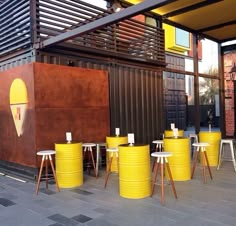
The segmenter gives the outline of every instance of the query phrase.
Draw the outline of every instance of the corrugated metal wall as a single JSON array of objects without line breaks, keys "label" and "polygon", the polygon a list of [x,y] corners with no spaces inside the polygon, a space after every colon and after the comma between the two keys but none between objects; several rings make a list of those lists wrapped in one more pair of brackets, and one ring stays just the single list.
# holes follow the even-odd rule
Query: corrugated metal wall
[{"label": "corrugated metal wall", "polygon": [[144,68],[138,68],[120,65],[113,65],[110,71],[110,96],[111,118],[111,128],[114,134],[114,128],[119,127],[123,133],[134,133],[136,141],[137,142],[151,143],[152,140],[159,138],[162,126],[162,99],[162,81],[160,72]]}]

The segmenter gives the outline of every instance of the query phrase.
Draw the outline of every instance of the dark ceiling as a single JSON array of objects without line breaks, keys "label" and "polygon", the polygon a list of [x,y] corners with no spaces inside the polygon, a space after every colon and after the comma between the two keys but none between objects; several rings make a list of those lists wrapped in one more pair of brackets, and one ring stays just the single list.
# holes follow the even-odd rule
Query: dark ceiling
[{"label": "dark ceiling", "polygon": [[[184,28],[195,33],[199,33],[203,36],[207,37],[220,43],[236,39],[236,0],[179,0],[171,1],[167,0],[163,2],[163,6],[157,8],[152,11],[162,16],[164,22],[166,22],[176,26]],[[137,3],[146,2],[142,0],[126,0],[126,2],[137,4]]]}]

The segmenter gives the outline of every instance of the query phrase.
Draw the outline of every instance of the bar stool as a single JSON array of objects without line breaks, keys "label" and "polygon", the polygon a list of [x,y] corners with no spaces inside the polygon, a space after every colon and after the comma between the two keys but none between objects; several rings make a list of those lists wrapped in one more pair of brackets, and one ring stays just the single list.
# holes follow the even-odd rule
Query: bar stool
[{"label": "bar stool", "polygon": [[[163,151],[163,142],[164,144],[163,140],[156,140],[152,141],[152,143],[157,145],[156,146],[155,148],[157,153],[158,151],[161,152]],[[155,159],[154,159],[152,168],[152,172],[153,172],[155,164]]]},{"label": "bar stool", "polygon": [[[55,170],[52,159],[51,155],[55,155],[56,152],[53,150],[42,150],[37,152],[37,155],[42,156],[41,164],[40,169],[36,186],[36,196],[38,193],[39,187],[41,179],[45,179],[46,183],[46,187],[48,190],[48,180],[50,179],[49,177],[50,175],[48,173],[48,161],[49,159],[50,163],[54,178],[56,183],[56,187],[58,192],[60,191],[58,184],[57,178],[56,175]],[[42,172],[44,165],[45,162],[45,178],[42,178]]]},{"label": "bar stool", "polygon": [[82,145],[84,153],[83,158],[84,159],[85,159],[85,155],[87,151],[89,152],[91,159],[92,157],[92,162],[94,170],[95,177],[97,178],[97,172],[95,162],[93,153],[93,149],[91,148],[96,147],[96,144],[94,143],[83,143]]},{"label": "bar stool", "polygon": [[[219,160],[217,169],[218,171],[223,160],[228,161],[232,161],[233,163],[234,169],[236,173],[236,164],[234,152],[233,139],[221,139],[220,145]],[[224,157],[225,145],[229,145],[229,146],[231,153],[231,159],[222,158]]]},{"label": "bar stool", "polygon": [[189,137],[191,140],[193,137],[194,143],[198,143],[198,135],[196,134],[191,133],[190,132]]},{"label": "bar stool", "polygon": [[99,167],[101,167],[102,163],[102,159],[101,148],[106,150],[107,146],[106,143],[96,143],[96,166],[97,176],[98,174]]},{"label": "bar stool", "polygon": [[106,188],[108,179],[111,172],[111,167],[113,158],[115,155],[117,162],[117,169],[119,165],[118,160],[119,162],[118,153],[118,148],[107,148],[106,151],[109,152],[110,152],[110,156],[108,162],[106,172],[105,181],[104,188]]},{"label": "bar stool", "polygon": [[[190,140],[190,144],[192,147],[191,143],[192,145],[192,140],[193,138],[193,143],[198,143],[198,135],[194,133],[190,133],[189,136]],[[190,148],[191,152],[191,159],[193,156],[193,154],[195,150],[194,151],[194,146],[192,150],[192,148]]]},{"label": "bar stool", "polygon": [[152,181],[152,183],[151,198],[154,192],[155,184],[156,182],[159,165],[161,165],[161,202],[163,206],[164,204],[164,164],[166,164],[167,169],[172,187],[172,189],[176,199],[177,199],[177,195],[171,172],[168,161],[168,157],[172,156],[172,153],[168,152],[155,152],[150,155],[155,158],[156,158],[155,166],[154,171],[154,175]]},{"label": "bar stool", "polygon": [[199,143],[193,143],[192,145],[197,148],[194,154],[193,165],[191,176],[191,179],[193,179],[193,177],[197,162],[199,151],[200,153],[200,150],[203,155],[203,158],[202,156],[201,160],[203,171],[203,182],[206,183],[206,175],[205,162],[206,160],[208,170],[210,175],[210,178],[213,179],[211,171],[209,164],[209,163],[206,151],[206,147],[209,146],[209,143],[201,142]]}]

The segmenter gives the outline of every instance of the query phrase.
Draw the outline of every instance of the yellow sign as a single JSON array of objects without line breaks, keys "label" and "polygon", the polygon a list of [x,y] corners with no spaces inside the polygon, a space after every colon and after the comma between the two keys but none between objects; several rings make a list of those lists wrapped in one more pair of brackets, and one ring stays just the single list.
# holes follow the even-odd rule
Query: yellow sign
[{"label": "yellow sign", "polygon": [[21,79],[15,79],[12,83],[10,89],[10,106],[14,122],[16,129],[18,137],[19,136],[23,134],[23,125],[26,113],[28,102],[28,95],[26,86],[23,80]]}]

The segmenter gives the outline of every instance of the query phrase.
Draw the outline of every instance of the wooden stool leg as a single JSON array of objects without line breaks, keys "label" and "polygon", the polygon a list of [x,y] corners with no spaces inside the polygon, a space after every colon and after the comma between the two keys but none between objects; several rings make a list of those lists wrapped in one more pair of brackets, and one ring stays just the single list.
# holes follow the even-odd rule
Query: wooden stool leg
[{"label": "wooden stool leg", "polygon": [[155,164],[156,162],[155,157],[154,160],[152,164],[152,173],[154,170]]},{"label": "wooden stool leg", "polygon": [[58,192],[60,191],[58,183],[57,178],[55,171],[54,165],[53,164],[51,155],[49,155],[49,159],[50,163],[53,173],[54,179],[56,184],[56,188]]},{"label": "wooden stool leg", "polygon": [[163,158],[161,158],[161,202],[163,206],[164,204],[164,169]]},{"label": "wooden stool leg", "polygon": [[44,160],[45,156],[43,156],[41,162],[41,164],[39,173],[36,187],[36,196],[38,193],[39,187],[42,174],[43,167],[44,163]]},{"label": "wooden stool leg", "polygon": [[157,177],[158,170],[159,164],[159,158],[157,158],[156,162],[155,160],[154,173],[152,181],[152,185],[151,196],[150,194],[151,198],[154,192],[155,185]]},{"label": "wooden stool leg", "polygon": [[191,176],[191,179],[193,179],[193,177],[195,170],[197,162],[199,152],[199,148],[198,147],[194,154],[193,164]]},{"label": "wooden stool leg", "polygon": [[106,172],[106,175],[104,188],[106,188],[108,179],[110,174],[112,161],[113,159],[113,155],[112,155],[109,160]]},{"label": "wooden stool leg", "polygon": [[204,155],[206,160],[207,165],[210,176],[211,179],[213,179],[212,174],[209,163],[206,151],[204,151]]},{"label": "wooden stool leg", "polygon": [[206,183],[206,175],[205,162],[205,156],[203,156],[202,155],[204,155],[203,150],[201,153],[202,169],[203,178],[203,182]]},{"label": "wooden stool leg", "polygon": [[45,169],[45,180],[47,190],[48,188],[48,157],[46,154],[45,159],[45,166],[46,164]]},{"label": "wooden stool leg", "polygon": [[169,165],[167,158],[166,160],[166,165],[170,180],[172,187],[172,189],[176,199],[177,199],[177,195],[174,183],[171,171]]},{"label": "wooden stool leg", "polygon": [[93,152],[92,148],[90,148],[90,152],[92,160],[94,171],[95,176],[97,179],[97,174],[96,167],[94,159]]}]

